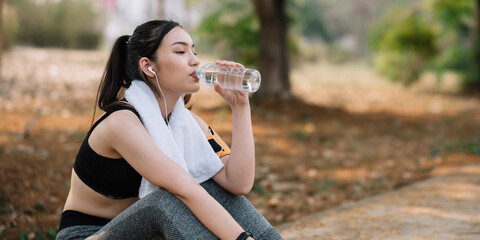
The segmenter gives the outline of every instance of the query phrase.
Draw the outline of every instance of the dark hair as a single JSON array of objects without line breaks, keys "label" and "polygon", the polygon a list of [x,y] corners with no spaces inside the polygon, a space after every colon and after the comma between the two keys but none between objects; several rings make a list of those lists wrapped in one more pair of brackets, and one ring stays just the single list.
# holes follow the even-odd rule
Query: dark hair
[{"label": "dark hair", "polygon": [[[155,94],[159,95],[159,91],[146,77],[139,65],[139,61],[143,56],[153,61],[157,61],[156,51],[164,38],[174,27],[181,27],[177,22],[164,20],[152,20],[137,26],[131,36],[125,35],[118,38],[114,44],[109,58],[105,68],[103,76],[98,89],[95,104],[102,110],[106,111],[118,105],[124,104],[119,101],[123,96],[124,90],[131,85],[132,80],[143,80],[152,90]],[[190,100],[191,94],[184,96],[185,104]]]}]

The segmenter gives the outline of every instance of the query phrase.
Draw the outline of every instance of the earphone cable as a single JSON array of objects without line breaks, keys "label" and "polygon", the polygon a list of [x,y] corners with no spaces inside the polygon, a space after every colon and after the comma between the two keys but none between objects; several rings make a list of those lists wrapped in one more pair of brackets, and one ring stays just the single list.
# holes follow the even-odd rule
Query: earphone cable
[{"label": "earphone cable", "polygon": [[157,85],[159,89],[163,99],[165,107],[165,118],[168,128],[170,128],[170,126],[168,118],[168,113],[166,99],[161,88],[159,84],[159,81],[157,76],[155,72],[153,70],[152,72],[154,73],[156,80]]}]

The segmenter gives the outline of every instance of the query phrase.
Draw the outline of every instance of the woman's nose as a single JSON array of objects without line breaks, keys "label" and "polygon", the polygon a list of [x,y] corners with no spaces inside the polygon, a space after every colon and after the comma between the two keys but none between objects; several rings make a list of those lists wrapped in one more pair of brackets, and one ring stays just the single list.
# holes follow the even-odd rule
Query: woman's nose
[{"label": "woman's nose", "polygon": [[195,55],[193,55],[193,57],[191,61],[191,65],[193,66],[197,66],[201,63],[200,62],[197,56]]}]

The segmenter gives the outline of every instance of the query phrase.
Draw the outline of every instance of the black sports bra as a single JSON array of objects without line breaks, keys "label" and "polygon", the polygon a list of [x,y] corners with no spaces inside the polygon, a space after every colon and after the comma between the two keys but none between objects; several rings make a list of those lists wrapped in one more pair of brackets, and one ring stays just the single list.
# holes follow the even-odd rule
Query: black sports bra
[{"label": "black sports bra", "polygon": [[[117,199],[121,199],[133,197],[138,197],[138,193],[142,176],[123,158],[115,159],[102,156],[96,153],[91,147],[88,142],[90,136],[95,127],[112,113],[121,110],[127,110],[131,111],[141,119],[139,114],[134,108],[127,106],[119,106],[107,112],[103,116],[98,119],[88,132],[77,154],[73,167],[78,177],[88,186],[95,191],[110,198]],[[230,149],[209,126],[210,135],[207,138],[214,151],[220,157],[230,154]]]},{"label": "black sports bra", "polygon": [[132,168],[124,158],[116,159],[105,157],[98,154],[92,149],[88,142],[88,140],[92,132],[98,124],[114,112],[121,110],[129,110],[136,114],[140,119],[140,117],[137,111],[131,107],[125,106],[120,106],[107,112],[91,127],[80,148],[73,166],[74,169],[79,178],[87,185],[95,191],[110,198],[116,199],[120,199],[138,196],[138,192],[142,176]]}]

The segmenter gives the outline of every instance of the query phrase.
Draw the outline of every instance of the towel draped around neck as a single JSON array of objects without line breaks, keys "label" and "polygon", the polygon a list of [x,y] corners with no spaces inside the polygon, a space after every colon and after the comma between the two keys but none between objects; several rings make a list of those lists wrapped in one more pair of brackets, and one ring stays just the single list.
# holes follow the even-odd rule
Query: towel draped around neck
[{"label": "towel draped around neck", "polygon": [[[148,133],[158,148],[172,160],[180,166],[195,179],[197,183],[201,183],[213,177],[224,165],[211,147],[205,135],[189,110],[185,108],[182,96],[177,101],[169,119],[169,123],[170,127],[166,124],[162,116],[158,103],[152,90],[142,81],[134,80],[125,93],[126,100],[137,110]],[[142,177],[141,185],[139,191],[139,197],[143,197],[158,188]]]}]

